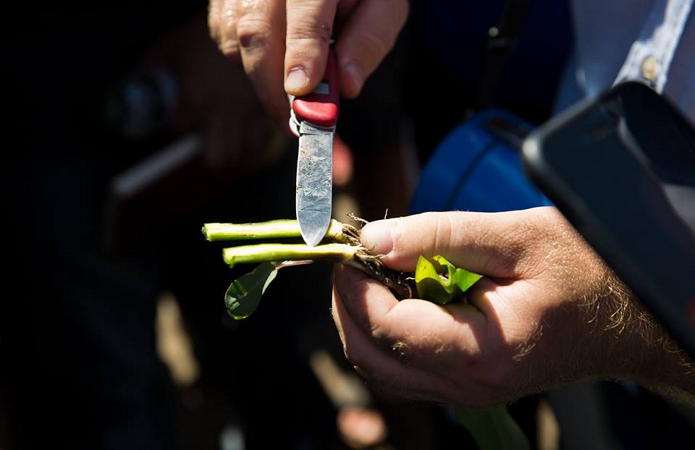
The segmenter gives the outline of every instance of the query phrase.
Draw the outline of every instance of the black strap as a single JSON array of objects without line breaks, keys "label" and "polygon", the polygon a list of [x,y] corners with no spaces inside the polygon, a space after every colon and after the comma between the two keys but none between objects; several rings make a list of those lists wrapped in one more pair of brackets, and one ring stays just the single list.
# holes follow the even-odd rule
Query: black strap
[{"label": "black strap", "polygon": [[502,75],[505,63],[508,57],[516,48],[519,34],[526,19],[531,0],[506,0],[501,20],[498,26],[490,29],[485,43],[483,67],[478,85],[477,97],[472,110],[468,114],[491,107],[494,102],[495,91]]}]

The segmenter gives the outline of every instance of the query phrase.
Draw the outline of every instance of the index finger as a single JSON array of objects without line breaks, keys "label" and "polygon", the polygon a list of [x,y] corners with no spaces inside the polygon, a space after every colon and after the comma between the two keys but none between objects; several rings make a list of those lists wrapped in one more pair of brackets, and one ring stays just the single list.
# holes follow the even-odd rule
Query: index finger
[{"label": "index finger", "polygon": [[298,96],[309,94],[317,87],[324,75],[337,4],[337,0],[287,0],[287,20],[285,66],[285,89],[288,94]]}]

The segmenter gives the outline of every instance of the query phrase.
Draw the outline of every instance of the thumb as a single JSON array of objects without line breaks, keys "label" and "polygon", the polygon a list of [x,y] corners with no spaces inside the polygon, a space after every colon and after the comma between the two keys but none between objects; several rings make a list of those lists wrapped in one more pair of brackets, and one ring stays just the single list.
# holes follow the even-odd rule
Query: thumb
[{"label": "thumb", "polygon": [[537,208],[530,210],[495,213],[446,212],[427,213],[394,219],[383,220],[369,223],[361,230],[361,239],[364,246],[379,255],[384,255],[383,262],[393,270],[414,271],[419,256],[429,257],[440,255],[459,267],[492,277],[517,278],[535,250],[535,245],[542,237],[543,224],[548,222],[547,215],[538,210],[553,208]]}]

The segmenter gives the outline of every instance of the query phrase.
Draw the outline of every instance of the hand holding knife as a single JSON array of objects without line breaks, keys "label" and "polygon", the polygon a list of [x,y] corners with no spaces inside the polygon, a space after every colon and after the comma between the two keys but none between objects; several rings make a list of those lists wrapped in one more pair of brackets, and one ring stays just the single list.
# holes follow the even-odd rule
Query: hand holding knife
[{"label": "hand holding knife", "polygon": [[332,189],[333,141],[339,112],[339,90],[337,65],[334,51],[331,47],[328,54],[328,59],[323,79],[314,92],[305,96],[290,98],[291,106],[290,128],[299,138],[299,146],[296,185],[296,214],[303,239],[310,246],[316,246],[325,235],[331,221],[332,201]]}]

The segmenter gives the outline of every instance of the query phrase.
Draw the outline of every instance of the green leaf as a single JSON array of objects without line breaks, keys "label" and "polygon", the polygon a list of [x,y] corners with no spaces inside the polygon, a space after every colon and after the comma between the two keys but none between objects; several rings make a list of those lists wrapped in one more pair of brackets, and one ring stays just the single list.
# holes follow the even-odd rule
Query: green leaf
[{"label": "green leaf", "polygon": [[225,294],[225,302],[227,310],[230,316],[237,320],[245,319],[252,314],[257,308],[264,292],[277,275],[277,268],[275,264],[271,262],[264,262],[258,266],[252,271],[240,277],[231,284]]},{"label": "green leaf", "polygon": [[530,443],[522,430],[511,416],[505,406],[501,405],[489,409],[479,410],[461,407],[456,407],[456,415],[460,424],[467,428],[480,448],[483,450],[530,450]]},{"label": "green leaf", "polygon": [[448,282],[442,279],[437,269],[431,262],[420,255],[416,268],[415,275],[416,287],[420,298],[440,304],[445,304],[454,299],[454,295]]},{"label": "green leaf", "polygon": [[[460,407],[456,407],[456,413],[459,423],[469,431],[481,450],[530,450],[529,441],[521,429],[511,416],[505,405],[483,410],[477,410]],[[418,261],[415,274],[416,286],[420,298],[440,304],[444,304],[460,299],[467,290],[479,280],[482,276],[466,270],[457,268],[442,256],[438,255],[433,257],[434,263],[421,256]],[[446,276],[439,273],[446,271]]]},{"label": "green leaf", "polygon": [[[431,262],[420,255],[416,268],[415,275],[416,287],[420,298],[440,304],[444,304],[458,300],[464,295],[462,294],[483,276],[468,271],[464,269],[457,268],[440,255],[432,257],[438,265],[439,269]],[[446,276],[439,274],[444,268],[447,272]]]},{"label": "green leaf", "polygon": [[460,289],[462,293],[465,292],[483,276],[457,267],[456,267],[441,256],[437,255],[432,258],[448,270],[449,281]]}]

